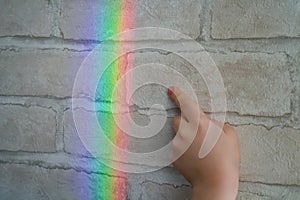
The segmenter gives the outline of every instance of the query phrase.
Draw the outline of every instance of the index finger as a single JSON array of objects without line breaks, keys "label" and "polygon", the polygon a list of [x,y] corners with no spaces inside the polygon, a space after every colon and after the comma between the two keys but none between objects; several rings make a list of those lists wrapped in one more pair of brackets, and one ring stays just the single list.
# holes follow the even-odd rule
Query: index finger
[{"label": "index finger", "polygon": [[199,107],[197,103],[190,98],[187,94],[177,87],[174,86],[169,88],[168,93],[170,97],[174,102],[180,109],[184,117],[185,117],[188,122],[194,122],[200,120],[198,119],[203,112]]}]

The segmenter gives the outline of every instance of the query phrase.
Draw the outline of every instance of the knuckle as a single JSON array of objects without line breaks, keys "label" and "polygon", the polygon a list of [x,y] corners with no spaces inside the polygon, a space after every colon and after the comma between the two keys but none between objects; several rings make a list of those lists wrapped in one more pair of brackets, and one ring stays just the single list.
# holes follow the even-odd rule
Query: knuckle
[{"label": "knuckle", "polygon": [[236,129],[228,124],[224,124],[224,127],[223,128],[226,133],[232,134],[236,134],[237,133]]}]

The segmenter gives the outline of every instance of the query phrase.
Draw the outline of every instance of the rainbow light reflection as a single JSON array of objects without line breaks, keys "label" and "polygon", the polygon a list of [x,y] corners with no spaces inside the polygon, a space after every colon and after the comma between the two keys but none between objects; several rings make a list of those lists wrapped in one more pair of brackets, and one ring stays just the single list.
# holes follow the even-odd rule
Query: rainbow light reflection
[{"label": "rainbow light reflection", "polygon": [[[118,129],[114,120],[122,120],[112,114],[114,111],[119,111],[118,104],[113,102],[125,102],[125,95],[113,96],[113,92],[116,82],[124,73],[130,69],[133,64],[132,59],[128,60],[127,56],[121,57],[112,64],[100,79],[98,84],[96,94],[97,100],[104,98],[106,102],[112,103],[114,107],[110,110],[105,112],[97,112],[97,115],[99,123],[105,132],[107,137],[111,140],[111,142],[123,149],[127,149],[128,142],[127,135]],[[121,0],[117,1],[111,0],[104,0],[106,1],[101,1],[102,5],[94,5],[99,7],[99,13],[90,13],[96,17],[96,25],[93,29],[99,33],[93,33],[93,35],[98,35],[99,41],[124,31],[135,27],[135,0]],[[126,174],[122,172],[112,169],[114,168],[118,168],[116,162],[111,162],[112,168],[102,165],[100,170],[104,175],[99,179],[92,179],[93,185],[98,188],[93,194],[89,194],[84,199],[125,200],[127,197],[127,193]],[[125,44],[122,42],[113,42],[112,50],[121,54]],[[110,159],[113,160],[118,160],[119,155],[116,154],[112,148],[107,151],[111,152]],[[118,91],[124,91],[129,88],[124,85],[123,88],[118,88]],[[99,58],[99,67],[107,67],[105,66],[101,66],[101,58]],[[100,165],[95,163],[95,167]],[[126,122],[121,122],[122,124],[126,124]],[[109,148],[107,147],[98,147],[101,148]],[[98,110],[96,103],[96,110]],[[92,168],[93,163],[90,164]],[[111,177],[106,175],[111,175]]]}]

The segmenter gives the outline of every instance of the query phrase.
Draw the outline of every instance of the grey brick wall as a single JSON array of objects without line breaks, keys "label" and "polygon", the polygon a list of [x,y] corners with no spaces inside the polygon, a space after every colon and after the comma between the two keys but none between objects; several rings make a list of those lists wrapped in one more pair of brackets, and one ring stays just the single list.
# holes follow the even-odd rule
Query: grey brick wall
[{"label": "grey brick wall", "polygon": [[[189,199],[191,188],[181,175],[170,166],[154,172],[141,174],[116,175],[92,158],[80,141],[74,124],[71,109],[72,89],[76,73],[81,63],[95,45],[99,44],[113,30],[107,29],[96,32],[91,30],[98,23],[96,19],[89,19],[89,14],[98,12],[105,16],[116,15],[110,12],[117,1],[93,0],[84,1],[76,0],[0,0],[0,180],[0,199],[103,199],[104,192],[111,192],[108,186],[100,183],[112,181],[127,185],[113,192],[119,196],[132,200],[145,199]],[[237,128],[241,145],[241,165],[239,194],[238,200],[263,199],[300,199],[300,1],[296,0],[252,0],[174,0],[170,1],[158,0],[127,0],[129,6],[123,9],[129,14],[135,1],[136,12],[135,17],[137,27],[151,26],[169,28],[186,34],[201,44],[214,60],[224,80],[228,106],[226,121]],[[209,94],[202,78],[195,75],[193,67],[188,63],[174,54],[151,49],[129,53],[125,59],[133,60],[136,65],[154,62],[168,65],[182,74],[190,81],[196,92],[205,111],[210,111]],[[171,111],[174,106],[165,94],[166,90],[156,86],[147,86],[136,91],[131,107],[136,108],[133,112],[137,121],[144,124],[150,121],[145,110],[155,103],[161,103]],[[172,137],[171,113],[164,128],[160,132],[163,140],[156,138],[143,143],[133,140],[130,147],[134,152],[146,146],[145,150],[150,150],[163,144]],[[184,41],[149,40],[139,42],[174,46],[174,51],[180,51],[181,46],[190,45]],[[191,51],[184,54],[196,58],[201,52]],[[99,103],[109,104],[109,99],[102,95]]]}]

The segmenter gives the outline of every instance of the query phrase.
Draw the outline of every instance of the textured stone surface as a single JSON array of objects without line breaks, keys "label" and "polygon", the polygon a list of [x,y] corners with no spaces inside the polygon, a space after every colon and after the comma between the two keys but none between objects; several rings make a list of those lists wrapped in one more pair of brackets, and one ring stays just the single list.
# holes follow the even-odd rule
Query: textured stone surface
[{"label": "textured stone surface", "polygon": [[50,50],[48,51],[23,51],[19,52],[7,51],[0,53],[0,81],[1,85],[0,92],[1,95],[27,95],[50,96],[64,97],[71,96],[74,80],[78,69],[86,54],[82,53],[59,52]]},{"label": "textured stone surface", "polygon": [[252,1],[242,0],[212,0],[212,37],[217,39],[240,38],[265,38],[282,36],[293,37],[300,37],[300,9],[299,11],[300,3],[296,0],[278,1],[268,0],[264,1],[256,0]]},{"label": "textured stone surface", "polygon": [[[189,184],[179,172],[171,166],[148,173],[122,175],[107,168],[107,164],[116,164],[144,172],[158,168],[152,157],[145,163],[125,157],[120,161],[99,138],[90,133],[99,133],[99,128],[91,123],[90,113],[96,108],[101,114],[98,119],[110,138],[116,137],[119,146],[132,152],[142,153],[157,150],[167,144],[174,136],[171,124],[172,116],[180,114],[167,95],[167,89],[154,83],[136,89],[129,108],[123,98],[135,81],[144,82],[147,78],[157,77],[173,82],[177,76],[173,69],[183,75],[195,90],[201,107],[211,113],[211,98],[204,80],[207,76],[201,77],[185,57],[195,61],[201,72],[213,72],[213,68],[203,56],[208,51],[216,63],[224,81],[226,91],[228,114],[226,120],[238,128],[241,150],[241,162],[239,200],[279,200],[283,199],[298,200],[300,195],[300,129],[300,27],[300,5],[298,0],[255,0],[251,1],[243,0],[124,0],[38,0],[34,1],[0,0],[0,191],[1,199],[110,199],[105,194],[113,194],[123,200],[164,199],[189,199],[191,194]],[[94,57],[91,63],[85,63],[86,70],[91,69],[93,73],[84,78],[80,84],[82,90],[71,99],[76,72],[87,55],[99,42],[117,31],[146,26],[155,27],[154,32],[144,30],[138,34],[128,34],[125,42],[105,42],[104,51]],[[125,87],[117,91],[118,99],[112,98],[113,85],[121,76],[125,69],[131,69],[131,61],[136,65],[154,63],[158,68],[163,64],[170,68],[150,72],[149,67],[132,79],[126,79]],[[147,128],[136,132],[137,136],[150,137],[142,139],[125,136],[112,120],[112,112],[118,112],[117,117],[129,119],[128,107],[131,111],[130,116],[139,126],[146,127],[155,117],[154,130]],[[80,104],[74,107],[82,127],[82,135],[93,150],[102,150],[101,163],[90,156],[79,137],[73,120],[71,103],[78,100]],[[119,53],[120,47],[125,49],[138,48],[137,52],[128,54],[112,63],[115,68],[107,68],[100,83],[95,84],[96,73],[105,67],[104,63],[112,57],[116,58],[113,52]],[[157,27],[172,29],[197,39],[191,42],[173,32],[161,34]],[[148,109],[155,104],[162,104],[168,111],[163,113],[162,108]],[[166,124],[161,127],[159,123],[163,115],[168,115]],[[215,78],[211,78],[211,88],[218,89]],[[117,189],[111,190],[108,183],[118,183]],[[98,101],[95,105],[91,97],[93,93]],[[176,81],[175,85],[186,87],[182,82]],[[216,99],[219,104],[222,99],[218,94]],[[126,40],[134,39],[139,42],[131,42]],[[97,90],[91,90],[98,84]],[[108,163],[103,159],[109,157]],[[118,110],[111,109],[111,105]]]},{"label": "textured stone surface", "polygon": [[[17,200],[30,199],[64,199],[68,200],[72,199],[110,199],[110,195],[114,194],[122,199],[125,199],[127,194],[127,190],[125,186],[125,179],[121,178],[109,177],[104,175],[94,174],[87,174],[83,172],[77,172],[73,170],[55,169],[47,169],[34,166],[2,164],[0,167],[0,175],[1,179],[0,188],[1,199],[13,199]],[[113,183],[117,183],[113,186],[117,189],[111,189],[109,183]]]},{"label": "textured stone surface", "polygon": [[[245,182],[241,182],[240,184],[238,197],[236,198],[239,200],[254,200],[258,199],[267,200],[271,200],[275,199],[276,200],[284,199],[295,200],[299,198],[300,192],[300,187],[294,186],[277,186]],[[153,182],[147,182],[142,184],[142,190],[141,199],[146,200],[157,199],[157,198],[162,200],[165,199],[172,199],[176,200],[187,199],[191,199],[191,188],[187,186],[183,186],[177,187],[173,185],[165,184],[161,184]]]},{"label": "textured stone surface", "polygon": [[200,20],[202,12],[202,6],[204,2],[203,0],[193,0],[185,1],[187,0],[167,1],[152,0],[142,1],[137,1],[136,13],[136,21],[137,27],[159,27],[166,28],[181,32],[188,35],[193,38],[199,37],[201,27]]},{"label": "textured stone surface", "polygon": [[[102,40],[116,33],[116,27],[110,24],[120,25],[121,22],[125,30],[134,28],[134,27],[159,27],[172,29],[183,33],[195,38],[200,35],[200,17],[203,0],[192,0],[186,1],[182,0],[174,1],[161,1],[157,0],[135,1],[126,1],[126,6],[123,5],[120,13],[119,7],[120,2],[116,1],[96,0],[83,2],[79,0],[64,0],[63,3],[62,14],[60,20],[60,26],[65,38],[88,40]],[[122,17],[123,22],[120,21]]]},{"label": "textured stone surface", "polygon": [[191,188],[186,186],[176,187],[172,185],[163,184],[159,184],[150,182],[146,182],[142,184],[142,194],[141,196],[143,200],[149,200],[154,199],[167,200],[171,199],[176,200],[186,200],[191,199]]},{"label": "textured stone surface", "polygon": [[[172,127],[172,118],[167,118],[166,124],[160,126],[159,122],[154,122],[155,129],[145,127],[144,132],[137,132],[138,136],[147,137],[143,138],[128,137],[128,135],[121,132],[120,128],[116,129],[117,125],[113,120],[113,116],[116,119],[120,119],[120,114],[116,115],[111,113],[102,112],[98,114],[98,121],[103,129],[107,135],[111,135],[118,138],[119,144],[122,144],[122,141],[126,143],[126,149],[131,152],[141,153],[145,152],[151,152],[159,149],[163,147],[171,141],[174,135]],[[99,130],[96,128],[86,128],[86,132],[82,133],[78,133],[76,129],[75,124],[73,118],[73,114],[71,110],[67,110],[64,115],[64,137],[65,151],[69,153],[80,155],[91,156],[88,150],[94,150],[93,144],[86,137],[93,135],[93,130]],[[89,127],[95,127],[95,124],[93,124],[91,118],[93,117],[92,112],[81,109],[83,108],[74,110],[78,116],[87,116],[82,123],[77,125],[81,126],[84,124]],[[140,126],[146,126],[149,124],[150,120],[146,113],[140,114],[137,112],[133,112],[131,116],[135,123]],[[133,126],[129,129],[129,136],[131,136],[133,132]],[[152,117],[161,117],[158,115],[152,115]],[[149,136],[144,134],[149,131]],[[117,130],[119,135],[117,137]],[[89,130],[92,132],[87,131]]]},{"label": "textured stone surface", "polygon": [[38,0],[33,3],[30,1],[6,0],[1,0],[0,3],[1,7],[0,8],[0,19],[1,17],[0,26],[0,36],[9,36],[24,35],[44,37],[45,36],[50,36],[51,32],[50,16],[50,11],[49,6],[46,1],[42,0]]},{"label": "textured stone surface", "polygon": [[293,75],[292,73],[294,83],[295,87],[294,85],[293,102],[293,111],[294,109],[293,116],[293,127],[298,128],[300,128],[300,103],[299,105],[300,99],[300,47],[299,45],[298,52],[294,55],[293,66]]},{"label": "textured stone surface", "polygon": [[[149,64],[154,63],[154,67],[156,66],[155,63],[162,65],[164,65],[166,69],[160,70],[157,75],[158,71],[154,69],[149,72],[145,71],[144,73],[134,73],[133,78],[127,81],[136,81],[136,80],[141,82],[150,76],[155,81],[158,75],[163,77],[170,83],[174,82],[174,76],[178,77],[174,70],[179,72],[186,80],[193,87],[198,91],[203,94],[204,93],[202,100],[200,103],[205,110],[209,110],[207,88],[205,84],[193,66],[183,59],[179,57],[174,54],[169,54],[167,55],[156,52],[146,52],[142,53],[133,53],[128,55],[128,60],[133,60],[134,67],[139,67],[145,64]],[[155,104],[159,104],[163,105],[166,109],[171,108],[176,106],[172,103],[167,94],[167,87],[156,84],[147,84],[145,83],[143,87],[139,88],[135,91],[131,102],[139,106],[148,108]]]},{"label": "textured stone surface", "polygon": [[55,120],[56,115],[53,111],[48,109],[37,107],[30,107],[28,108],[20,106],[8,105],[0,105],[0,131],[1,135],[0,146],[0,150],[17,151],[23,151],[46,152],[54,152],[55,150],[56,118]]},{"label": "textured stone surface", "polygon": [[64,136],[64,145],[65,151],[69,153],[83,155],[87,156],[91,156],[90,154],[80,139],[80,138],[76,129],[76,127],[73,118],[73,114],[71,110],[67,110],[69,111],[64,112],[63,124]]},{"label": "textured stone surface", "polygon": [[[112,94],[113,88],[118,76],[115,72],[119,70],[121,71],[120,65],[113,64],[109,66],[103,66],[100,59],[90,62],[90,64],[82,65],[83,62],[87,57],[88,52],[77,52],[63,51],[47,50],[45,51],[33,50],[31,50],[18,52],[10,51],[4,51],[0,53],[0,81],[1,85],[0,92],[1,95],[25,95],[65,97],[76,96],[91,96],[97,87],[90,83],[90,80],[100,81],[100,77],[97,77],[94,73],[87,76],[82,75],[86,73],[87,69],[95,69],[107,67],[108,68],[101,77],[102,82],[99,84],[98,91],[95,96],[98,100],[112,101]],[[81,65],[83,69],[80,77],[81,82],[80,89],[73,93],[73,87],[77,73]]]},{"label": "textured stone surface", "polygon": [[271,183],[293,185],[300,185],[300,174],[298,173],[300,166],[300,130],[296,130],[291,128],[287,128],[275,127],[270,130],[268,130],[262,126],[248,125],[237,127],[240,139],[241,155],[241,169],[240,173],[241,175],[240,180],[267,183]]},{"label": "textured stone surface", "polygon": [[258,53],[232,53],[228,54],[210,54],[221,72],[227,92],[228,110],[240,113],[241,114],[247,114],[269,116],[280,116],[291,112],[290,104],[292,87],[287,58],[284,54],[279,53],[268,55],[270,54]]},{"label": "textured stone surface", "polygon": [[[292,86],[286,55],[279,53],[271,55],[262,53],[230,53],[226,54],[210,53],[210,55],[218,67],[224,82],[227,97],[228,111],[237,112],[241,114],[245,114],[269,116],[280,116],[291,112],[290,105]],[[210,111],[210,98],[208,90],[204,80],[191,64],[173,54],[166,55],[153,52],[138,53],[131,54],[129,59],[134,61],[134,66],[139,66],[143,64],[154,63],[164,64],[169,70],[160,72],[160,76],[164,75],[166,80],[172,83],[175,75],[171,70],[176,70],[186,78],[187,82],[191,84],[196,91],[200,105],[206,111]],[[142,107],[149,107],[154,104],[160,103],[166,108],[171,108],[175,106],[170,101],[166,94],[166,88],[157,85],[149,84],[137,90],[133,97],[133,103]],[[147,72],[139,74],[133,78],[141,80],[150,75]],[[202,54],[200,53],[185,53],[186,56],[196,59]],[[197,61],[199,66],[204,64]],[[155,77],[155,71],[151,74]]]},{"label": "textured stone surface", "polygon": [[300,187],[298,186],[283,186],[269,185],[254,183],[241,182],[239,188],[238,200],[254,200],[258,199],[263,200],[282,200],[280,199],[296,200],[299,198],[300,192]]}]

